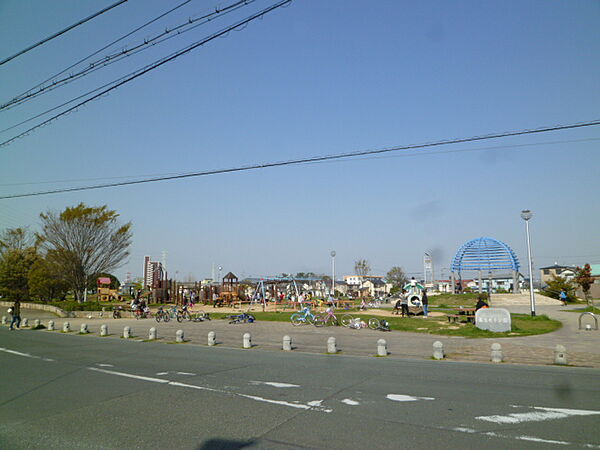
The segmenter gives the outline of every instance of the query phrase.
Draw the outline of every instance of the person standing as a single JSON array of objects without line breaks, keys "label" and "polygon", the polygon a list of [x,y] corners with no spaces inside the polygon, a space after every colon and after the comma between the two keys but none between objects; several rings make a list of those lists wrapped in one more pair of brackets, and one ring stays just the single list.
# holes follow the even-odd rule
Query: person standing
[{"label": "person standing", "polygon": [[20,329],[21,318],[20,313],[20,301],[17,299],[13,304],[11,313],[12,317],[11,323],[9,329],[12,330],[14,329],[14,325],[16,324],[17,329]]},{"label": "person standing", "polygon": [[401,316],[403,317],[407,317],[409,316],[408,299],[408,295],[405,290],[402,292],[401,303]]},{"label": "person standing", "polygon": [[423,313],[425,318],[429,317],[428,316],[428,300],[427,291],[425,288],[422,293],[422,299]]}]

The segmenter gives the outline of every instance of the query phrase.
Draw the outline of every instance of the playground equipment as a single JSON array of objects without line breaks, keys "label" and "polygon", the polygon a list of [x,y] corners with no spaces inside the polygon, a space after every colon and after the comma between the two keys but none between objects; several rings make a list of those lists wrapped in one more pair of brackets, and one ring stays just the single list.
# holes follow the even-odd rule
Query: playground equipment
[{"label": "playground equipment", "polygon": [[[583,312],[585,313],[581,313],[579,317],[579,328],[581,331],[582,327],[582,321],[583,317],[589,315],[594,319],[595,323],[595,330],[598,330],[598,319],[596,315],[594,313],[590,312]],[[586,327],[586,329],[590,329],[588,328]]]},{"label": "playground equipment", "polygon": [[223,303],[230,304],[233,302],[238,300],[240,296],[239,293],[239,282],[238,277],[231,272],[229,272],[223,277],[222,282],[220,296],[219,300]]},{"label": "playground equipment", "polygon": [[403,289],[407,292],[406,294],[408,301],[408,305],[414,307],[418,307],[422,306],[422,301],[424,286],[419,283],[413,278],[409,282],[404,285]]},{"label": "playground equipment", "polygon": [[121,301],[122,298],[117,289],[110,289],[111,279],[108,277],[99,277],[97,280],[98,301]]}]

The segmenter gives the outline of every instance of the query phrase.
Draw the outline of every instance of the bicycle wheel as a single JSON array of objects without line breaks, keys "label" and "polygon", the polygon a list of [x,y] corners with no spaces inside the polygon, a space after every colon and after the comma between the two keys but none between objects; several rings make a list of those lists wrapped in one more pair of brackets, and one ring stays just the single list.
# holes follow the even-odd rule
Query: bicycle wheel
[{"label": "bicycle wheel", "polygon": [[206,312],[202,310],[198,310],[196,314],[198,315],[196,316],[202,320],[208,319],[207,318],[208,316]]},{"label": "bicycle wheel", "polygon": [[185,311],[181,314],[182,318],[183,319],[184,319],[188,321],[191,321],[191,314],[187,311]]},{"label": "bicycle wheel", "polygon": [[351,315],[346,314],[341,317],[341,322],[342,326],[346,327],[350,327],[349,326],[353,318]]},{"label": "bicycle wheel", "polygon": [[323,327],[325,324],[325,318],[322,316],[315,316],[314,322],[314,326],[317,327]]},{"label": "bicycle wheel", "polygon": [[293,314],[290,318],[291,322],[294,326],[298,326],[305,323],[304,318],[302,314],[296,313],[297,314]]},{"label": "bicycle wheel", "polygon": [[165,323],[170,321],[170,315],[168,313],[164,312],[163,313],[162,318]]},{"label": "bicycle wheel", "polygon": [[177,322],[181,323],[183,320],[183,315],[178,313],[176,318]]},{"label": "bicycle wheel", "polygon": [[368,324],[370,329],[376,330],[380,328],[380,321],[376,318],[370,318]]},{"label": "bicycle wheel", "polygon": [[159,311],[155,316],[155,319],[158,324],[161,321],[162,315]]}]

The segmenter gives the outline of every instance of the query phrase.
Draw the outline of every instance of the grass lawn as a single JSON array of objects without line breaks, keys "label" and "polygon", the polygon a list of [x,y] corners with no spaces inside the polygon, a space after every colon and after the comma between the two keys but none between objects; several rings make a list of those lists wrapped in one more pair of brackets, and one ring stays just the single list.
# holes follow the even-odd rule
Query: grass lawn
[{"label": "grass lawn", "polygon": [[582,307],[574,309],[564,310],[563,311],[567,312],[582,313],[587,312],[591,312],[595,314],[600,314],[600,308],[592,306],[583,307],[582,305]]},{"label": "grass lawn", "polygon": [[[429,306],[437,306],[443,308],[463,306],[466,307],[474,307],[477,302],[477,299],[480,294],[477,293],[452,294],[446,293],[436,295],[429,295]],[[486,296],[486,294],[481,294]]]},{"label": "grass lawn", "polygon": [[[548,333],[559,329],[562,325],[560,321],[551,319],[544,315],[533,317],[526,314],[512,314],[512,328],[511,332],[496,333],[476,328],[472,323],[449,323],[445,317],[430,317],[426,319],[414,317],[407,318],[397,317],[386,317],[392,330],[415,332],[430,334],[457,336],[473,338],[506,337],[524,336]],[[250,312],[259,321],[274,321],[289,322],[292,312]],[[349,313],[354,317],[359,317],[366,322],[373,316],[381,320],[381,316],[356,313]],[[210,313],[211,319],[225,319],[231,313]],[[339,313],[335,315],[340,319],[344,313]]]}]

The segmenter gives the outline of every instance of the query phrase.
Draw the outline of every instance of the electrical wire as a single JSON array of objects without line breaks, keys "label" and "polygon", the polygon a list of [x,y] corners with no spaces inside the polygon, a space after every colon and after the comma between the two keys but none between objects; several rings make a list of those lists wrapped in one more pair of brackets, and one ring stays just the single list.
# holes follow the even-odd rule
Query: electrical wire
[{"label": "electrical wire", "polygon": [[55,38],[60,36],[65,33],[91,20],[128,1],[129,0],[120,0],[115,3],[85,18],[52,35],[47,37],[36,43],[20,51],[13,55],[6,58],[0,62],[0,66],[10,61]]},{"label": "electrical wire", "polygon": [[122,40],[134,34],[144,28],[161,19],[171,13],[191,2],[193,0],[186,0],[158,16],[139,26],[130,32],[120,37],[94,52],[88,55],[71,65],[41,82],[24,92],[23,92],[1,106],[0,105],[0,110],[10,105],[31,92],[35,89],[41,86],[80,64]]},{"label": "electrical wire", "polygon": [[252,170],[302,164],[368,155],[387,153],[404,150],[411,150],[455,144],[481,141],[495,139],[566,130],[600,125],[600,120],[562,125],[558,125],[525,130],[504,132],[477,136],[444,140],[426,143],[406,145],[372,150],[367,150],[309,157],[284,161],[255,164],[237,167],[197,172],[186,174],[157,177],[134,181],[119,182],[60,189],[31,193],[0,196],[0,200],[5,199],[28,197],[60,193],[64,193],[140,184],[220,174],[240,172]]},{"label": "electrical wire", "polygon": [[45,93],[65,85],[108,66],[125,58],[139,53],[174,37],[179,36],[198,27],[247,5],[252,3],[256,0],[238,0],[238,1],[224,8],[217,8],[215,11],[200,17],[190,18],[184,23],[176,26],[172,28],[168,28],[163,32],[151,38],[144,39],[143,43],[138,44],[128,49],[124,49],[91,62],[88,66],[75,73],[69,75],[40,88],[34,92],[29,91],[8,101],[0,106],[0,111],[7,110],[24,103]]},{"label": "electrical wire", "polygon": [[80,107],[143,75],[207,43],[230,32],[235,29],[253,21],[291,2],[293,0],[282,0],[250,16],[212,34],[205,38],[190,45],[139,70],[132,73],[125,78],[87,99],[49,118],[13,137],[0,143],[0,147],[4,147],[18,139],[27,135],[38,128],[46,125],[62,116],[74,111]]},{"label": "electrical wire", "polygon": [[[551,145],[590,142],[600,141],[600,138],[585,138],[579,139],[548,141],[520,144],[515,144],[492,146],[441,150],[439,149],[431,151],[419,151],[415,153],[389,154],[374,156],[357,157],[345,160],[346,162],[355,161],[360,161],[389,158],[408,157],[414,157],[419,156],[469,152],[492,150],[521,148],[528,147]],[[148,174],[132,175],[126,175],[110,177],[71,179],[55,180],[51,180],[32,182],[8,183],[0,183],[0,187],[25,186],[64,183],[88,182],[92,181],[109,180],[129,180],[141,178],[184,175],[194,172],[175,172]],[[342,161],[336,160],[322,161],[306,164],[338,163]]]}]

